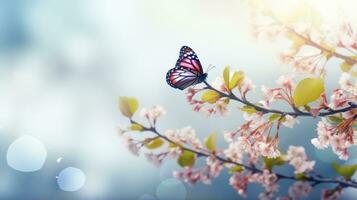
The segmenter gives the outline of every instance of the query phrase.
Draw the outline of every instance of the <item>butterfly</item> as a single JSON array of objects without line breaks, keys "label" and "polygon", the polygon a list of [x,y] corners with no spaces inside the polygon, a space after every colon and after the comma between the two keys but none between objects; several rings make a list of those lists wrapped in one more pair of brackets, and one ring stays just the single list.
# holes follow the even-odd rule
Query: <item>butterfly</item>
[{"label": "butterfly", "polygon": [[206,80],[208,74],[203,72],[202,66],[196,54],[191,48],[187,46],[183,46],[180,51],[179,57],[174,68],[170,69],[167,73],[166,78],[167,83],[172,87],[175,88],[182,90],[190,86],[198,84]]}]

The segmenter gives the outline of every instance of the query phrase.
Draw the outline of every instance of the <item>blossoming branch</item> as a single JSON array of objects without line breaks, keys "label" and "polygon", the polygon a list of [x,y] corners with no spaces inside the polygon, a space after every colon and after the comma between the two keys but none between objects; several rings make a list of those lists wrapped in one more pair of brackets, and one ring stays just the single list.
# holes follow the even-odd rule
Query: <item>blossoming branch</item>
[{"label": "blossoming branch", "polygon": [[[346,168],[356,170],[357,166],[340,166],[336,164],[334,167],[341,177],[332,178],[321,176],[314,171],[315,161],[310,161],[303,147],[290,146],[286,152],[274,158],[260,155],[263,151],[269,151],[269,147],[262,142],[257,142],[255,148],[262,150],[258,151],[253,150],[251,144],[243,136],[233,142],[230,136],[228,138],[229,146],[225,149],[219,149],[216,145],[218,134],[214,132],[206,138],[203,143],[196,137],[195,130],[190,127],[186,127],[176,130],[168,130],[161,134],[157,129],[156,124],[159,117],[163,116],[165,112],[162,107],[156,106],[141,111],[141,116],[147,119],[146,125],[136,121],[132,118],[138,107],[138,103],[136,99],[125,97],[120,97],[120,109],[123,115],[129,118],[131,125],[127,128],[121,128],[119,132],[124,138],[126,146],[135,155],[139,155],[139,151],[146,151],[145,155],[149,161],[158,166],[166,159],[176,159],[182,170],[172,172],[175,177],[191,184],[194,184],[200,181],[206,184],[210,183],[212,178],[219,176],[222,170],[226,169],[232,174],[229,183],[240,195],[245,196],[249,183],[257,183],[262,185],[266,190],[259,195],[260,199],[271,199],[279,189],[278,180],[287,179],[296,181],[290,188],[286,196],[278,197],[281,199],[294,199],[307,196],[312,190],[313,187],[319,184],[333,183],[337,187],[323,190],[322,195],[329,198],[335,196],[340,196],[342,189],[348,187],[357,188],[357,182],[350,179],[353,174],[348,174]],[[281,174],[272,170],[276,166],[281,166],[284,165],[292,165],[295,169],[295,175],[290,175]],[[198,166],[196,160],[200,157],[206,157],[206,163],[202,166]],[[141,137],[134,139],[133,132],[138,132]],[[150,133],[144,136],[144,132]]]}]

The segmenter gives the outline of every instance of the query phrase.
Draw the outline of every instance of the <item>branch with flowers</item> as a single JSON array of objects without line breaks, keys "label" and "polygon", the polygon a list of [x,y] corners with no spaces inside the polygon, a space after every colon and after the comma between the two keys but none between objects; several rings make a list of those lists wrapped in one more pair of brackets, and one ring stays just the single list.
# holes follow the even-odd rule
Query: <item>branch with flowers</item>
[{"label": "branch with flowers", "polygon": [[[293,128],[300,117],[321,118],[317,125],[317,136],[311,140],[311,144],[320,150],[330,147],[340,160],[347,160],[349,156],[348,149],[357,144],[356,138],[357,116],[357,84],[355,80],[357,73],[354,68],[357,64],[357,35],[348,23],[344,23],[341,29],[335,33],[330,30],[321,30],[308,24],[288,24],[281,22],[270,10],[255,14],[254,35],[268,35],[270,39],[282,36],[291,41],[291,46],[288,52],[281,53],[280,57],[283,62],[292,66],[296,73],[301,73],[305,77],[297,81],[293,74],[284,75],[278,78],[274,87],[261,86],[262,98],[257,102],[250,100],[249,95],[256,87],[243,71],[231,71],[230,67],[224,68],[222,75],[211,84],[206,81],[194,88],[189,88],[186,93],[187,100],[195,112],[201,112],[208,117],[215,114],[225,116],[230,112],[229,105],[235,102],[239,104],[237,111],[243,112],[245,122],[233,130],[224,131],[222,135],[228,144],[226,147],[218,147],[216,143],[220,134],[214,133],[209,135],[202,141],[197,137],[194,129],[190,127],[174,130],[159,131],[157,125],[158,119],[165,114],[164,108],[157,106],[142,110],[141,115],[147,122],[143,123],[133,118],[138,108],[138,102],[135,98],[125,97],[120,97],[119,102],[120,112],[129,119],[130,125],[125,128],[120,128],[120,135],[124,137],[125,143],[129,150],[136,155],[143,151],[147,159],[155,165],[159,165],[167,159],[175,159],[182,169],[172,173],[175,177],[191,184],[201,182],[208,184],[224,170],[228,170],[230,174],[229,183],[241,196],[246,196],[247,190],[250,183],[258,183],[266,190],[259,195],[259,199],[271,199],[275,197],[279,187],[279,181],[286,179],[294,181],[285,195],[277,199],[299,199],[307,196],[318,185],[327,185],[321,192],[321,199],[336,199],[341,196],[344,189],[351,188],[357,189],[357,181],[351,178],[357,169],[357,165],[340,165],[333,162],[331,166],[338,175],[334,177],[330,177],[318,174],[315,168],[315,161],[310,160],[303,146],[290,146],[284,151],[279,148],[279,144],[282,127]],[[342,71],[338,87],[330,91],[325,91],[325,79],[327,71],[328,62],[334,58],[338,59]],[[284,174],[277,171],[276,166],[294,166],[294,174]],[[204,165],[197,162],[201,158],[205,158]],[[286,109],[278,109],[285,104]],[[262,19],[263,25],[258,19]]]},{"label": "branch with flowers", "polygon": [[[336,170],[342,176],[332,178],[323,176],[318,174],[313,170],[315,162],[308,159],[303,147],[290,146],[286,153],[277,155],[270,154],[271,149],[270,145],[276,142],[276,137],[270,138],[260,135],[261,139],[254,144],[249,141],[247,137],[243,137],[237,138],[233,143],[229,132],[227,140],[231,141],[228,148],[223,150],[216,147],[218,133],[213,133],[206,138],[203,143],[196,137],[195,130],[190,127],[185,127],[178,130],[168,130],[161,134],[157,129],[156,125],[158,120],[165,112],[162,107],[158,106],[142,110],[141,116],[147,119],[146,124],[133,120],[133,116],[138,106],[137,100],[133,98],[120,97],[120,109],[124,116],[128,117],[131,125],[128,128],[120,129],[120,135],[125,138],[125,143],[129,150],[135,155],[139,155],[139,151],[145,151],[150,150],[145,155],[149,161],[158,166],[166,159],[176,159],[179,165],[183,167],[182,171],[172,172],[175,177],[191,184],[194,184],[200,181],[206,184],[210,183],[212,178],[219,176],[224,167],[231,173],[230,184],[241,196],[246,196],[247,187],[249,183],[260,183],[266,190],[258,196],[262,199],[271,199],[279,188],[278,181],[285,179],[294,180],[295,182],[289,189],[287,196],[281,197],[279,199],[298,199],[308,195],[312,188],[320,184],[335,184],[335,188],[323,190],[322,196],[331,198],[339,196],[344,188],[351,187],[357,189],[357,182],[351,179],[353,172],[357,169],[357,165],[349,166],[341,166],[334,164]],[[274,166],[291,165],[295,168],[295,175],[286,175],[273,171]],[[196,160],[204,156],[206,159],[204,166],[196,167]],[[139,132],[139,138],[133,139],[133,132]],[[260,156],[264,151],[268,156]],[[143,133],[148,133],[148,135],[143,136]],[[247,161],[243,162],[245,157]],[[262,134],[258,132],[254,134]]]}]

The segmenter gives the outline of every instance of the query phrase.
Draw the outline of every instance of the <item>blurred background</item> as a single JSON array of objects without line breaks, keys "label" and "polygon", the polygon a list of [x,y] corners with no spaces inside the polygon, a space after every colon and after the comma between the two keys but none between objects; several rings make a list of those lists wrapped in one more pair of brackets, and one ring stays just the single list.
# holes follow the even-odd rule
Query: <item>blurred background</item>
[{"label": "blurred background", "polygon": [[[214,117],[207,119],[201,114],[194,113],[186,102],[184,92],[168,87],[165,80],[166,71],[174,66],[181,46],[186,44],[195,50],[205,68],[210,64],[216,66],[209,74],[208,81],[213,81],[227,65],[244,71],[258,87],[252,98],[258,100],[260,85],[274,86],[274,82],[280,75],[292,72],[291,68],[278,62],[277,54],[284,45],[256,39],[251,36],[249,10],[246,2],[238,0],[211,1],[203,0],[184,0],[178,1],[156,0],[149,1],[109,0],[0,0],[0,199],[88,199],[161,200],[238,199],[242,198],[228,184],[229,175],[225,172],[210,185],[190,186],[171,178],[171,170],[179,168],[174,161],[168,161],[158,168],[147,162],[143,156],[137,157],[127,151],[117,133],[117,127],[129,124],[121,117],[117,107],[117,97],[123,95],[139,98],[141,108],[158,104],[166,108],[168,114],[158,123],[158,129],[179,128],[189,125],[193,126],[201,139],[213,131],[231,130],[243,122],[241,113],[232,113],[226,118]],[[315,150],[309,141],[316,136],[315,127],[318,120],[302,119],[293,130],[283,129],[281,148],[286,150],[289,145],[304,145],[310,158],[318,160],[316,167],[321,174],[334,175],[329,163],[339,160],[330,150],[324,151]],[[355,1],[332,1],[312,0],[307,2],[320,11],[325,21],[332,23],[338,16],[356,23]],[[327,91],[336,86],[340,72],[333,60],[328,66]],[[297,2],[283,3],[275,0],[270,3],[285,12]],[[261,187],[253,184],[249,188],[250,198],[255,199]],[[357,190],[346,190],[343,199],[354,199],[357,194]],[[350,163],[356,163],[357,149],[351,149]],[[281,185],[280,194],[286,194],[290,181]],[[318,187],[309,197],[313,199],[319,198]],[[293,168],[280,168],[282,172],[293,173]],[[220,145],[226,147],[221,136]]]}]

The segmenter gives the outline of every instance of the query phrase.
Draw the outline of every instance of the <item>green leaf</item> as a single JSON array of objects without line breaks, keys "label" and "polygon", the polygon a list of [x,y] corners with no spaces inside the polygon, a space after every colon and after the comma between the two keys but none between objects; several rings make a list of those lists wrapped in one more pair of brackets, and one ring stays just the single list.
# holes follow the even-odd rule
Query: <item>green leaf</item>
[{"label": "green leaf", "polygon": [[263,160],[265,168],[266,168],[271,171],[272,170],[274,166],[278,166],[283,165],[287,162],[286,161],[283,157],[284,156],[278,156],[280,157],[273,158],[263,157]]},{"label": "green leaf", "polygon": [[324,80],[320,78],[306,78],[301,81],[300,81],[295,89],[293,96],[294,104],[298,107],[303,106],[316,100],[317,100],[324,91]]},{"label": "green leaf", "polygon": [[169,144],[169,148],[174,148],[178,147],[178,145],[174,143],[170,142]]},{"label": "green leaf", "polygon": [[332,122],[336,124],[338,124],[342,122],[343,120],[343,118],[339,116],[334,115],[330,115],[329,117],[328,115],[328,119]]},{"label": "green leaf", "polygon": [[139,124],[135,123],[134,123],[130,126],[130,130],[135,131],[143,131],[144,128]]},{"label": "green leaf", "polygon": [[122,96],[120,97],[119,98],[119,108],[122,114],[127,117],[130,119],[137,110],[138,106],[138,101],[134,98]]},{"label": "green leaf", "polygon": [[252,114],[257,112],[255,108],[254,107],[245,105],[246,106],[244,106],[240,109],[244,112],[249,113],[247,114]]},{"label": "green leaf", "polygon": [[244,79],[244,72],[242,71],[237,71],[239,72],[234,72],[234,73],[231,80],[230,80],[228,89],[231,90],[236,87],[236,86],[241,84]]},{"label": "green leaf", "polygon": [[349,72],[352,68],[354,64],[350,64],[352,63],[345,61],[341,63],[340,66],[341,70],[344,72]]},{"label": "green leaf", "polygon": [[311,111],[311,107],[309,105],[305,105],[303,106],[306,111],[310,112]]},{"label": "green leaf", "polygon": [[279,119],[280,119],[281,115],[282,114],[275,113],[271,115],[270,114],[269,121],[271,122],[275,121]]},{"label": "green leaf", "polygon": [[226,66],[223,72],[223,77],[225,86],[228,88],[229,86],[230,72],[230,67],[228,66]]},{"label": "green leaf", "polygon": [[183,167],[190,167],[194,165],[195,163],[195,154],[189,151],[185,150],[184,150],[182,154],[180,156],[177,161],[180,166]]},{"label": "green leaf", "polygon": [[218,134],[214,132],[215,133],[211,133],[205,140],[205,144],[208,150],[209,149],[211,151],[213,151],[216,147],[216,145]]},{"label": "green leaf", "polygon": [[342,176],[346,179],[350,179],[353,175],[357,169],[357,164],[353,165],[339,165],[338,163],[334,162],[333,164],[332,162],[332,167],[338,174]]},{"label": "green leaf", "polygon": [[201,99],[202,101],[207,102],[211,104],[215,103],[215,101],[216,103],[219,98],[220,100],[220,94],[217,92],[213,90],[208,90],[202,95]]},{"label": "green leaf", "polygon": [[158,148],[164,144],[164,141],[160,138],[158,137],[154,139],[150,139],[146,144],[145,142],[145,146],[149,149],[154,149]]},{"label": "green leaf", "polygon": [[232,167],[229,169],[229,173],[234,173],[243,171],[243,167],[239,165],[235,165],[237,166]]},{"label": "green leaf", "polygon": [[298,180],[305,180],[309,177],[304,173],[297,173],[296,175],[295,173],[295,178]]}]

